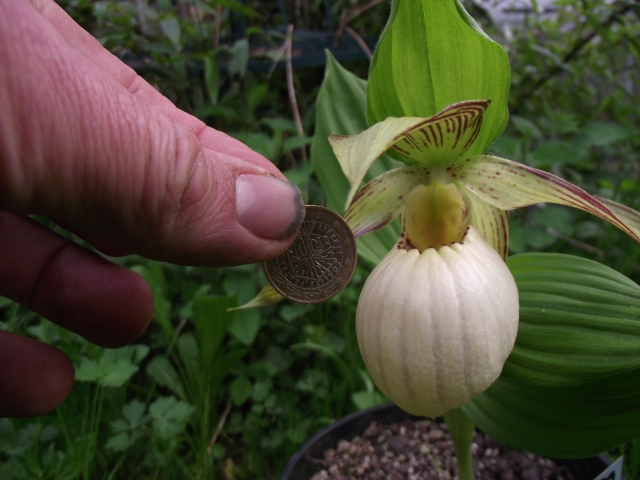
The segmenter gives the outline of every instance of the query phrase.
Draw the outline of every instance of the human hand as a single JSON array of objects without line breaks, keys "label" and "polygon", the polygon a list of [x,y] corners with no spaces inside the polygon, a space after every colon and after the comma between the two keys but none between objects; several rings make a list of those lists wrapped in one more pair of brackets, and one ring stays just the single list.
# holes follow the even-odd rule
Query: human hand
[{"label": "human hand", "polygon": [[[107,51],[51,0],[18,0],[0,2],[0,251],[0,294],[24,305],[60,325],[103,347],[120,347],[133,341],[146,329],[154,309],[151,290],[141,277],[54,233],[26,216],[30,214],[45,215],[73,231],[107,255],[139,254],[149,258],[180,264],[215,266],[257,262],[278,256],[290,245],[305,213],[300,194],[268,160],[234,139],[209,127],[176,107]],[[0,416],[36,416],[52,410],[66,398],[73,384],[74,370],[71,361],[56,348],[0,330]]]}]

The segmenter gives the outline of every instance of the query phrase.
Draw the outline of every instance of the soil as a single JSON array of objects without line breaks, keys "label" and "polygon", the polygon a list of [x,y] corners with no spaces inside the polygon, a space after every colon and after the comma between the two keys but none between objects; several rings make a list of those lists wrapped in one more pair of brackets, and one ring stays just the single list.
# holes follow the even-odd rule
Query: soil
[{"label": "soil", "polygon": [[[354,479],[383,480],[457,480],[457,461],[455,457],[453,443],[446,424],[427,420],[414,421],[407,419],[401,422],[384,425],[372,422],[362,435],[349,441],[340,440],[335,448],[325,451],[322,459],[307,457],[308,461],[317,467],[317,471],[310,480],[350,480]],[[565,467],[557,464],[551,459],[505,447],[483,433],[476,430],[472,446],[475,477],[479,480],[574,480],[574,475]]]}]

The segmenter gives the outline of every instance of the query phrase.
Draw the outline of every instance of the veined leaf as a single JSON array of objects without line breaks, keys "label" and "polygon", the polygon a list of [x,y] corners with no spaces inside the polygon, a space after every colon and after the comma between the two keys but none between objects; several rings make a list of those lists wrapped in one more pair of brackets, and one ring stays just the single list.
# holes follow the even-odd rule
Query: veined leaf
[{"label": "veined leaf", "polygon": [[562,457],[582,457],[596,454],[637,437],[640,427],[640,287],[619,273],[599,263],[573,256],[556,254],[525,254],[512,257],[508,262],[519,289],[521,309],[520,325],[515,347],[505,365],[502,376],[485,392],[462,408],[482,430],[506,445],[543,455]]},{"label": "veined leaf", "polygon": [[[365,109],[365,95],[366,83],[339,65],[331,54],[327,51],[327,65],[324,80],[316,101],[316,127],[311,150],[311,161],[318,180],[326,196],[327,207],[341,214],[345,211],[346,201],[350,186],[327,139],[332,134],[352,135],[359,133],[367,128]],[[397,223],[394,223],[358,240],[358,252],[360,256],[374,263],[378,263],[395,244],[400,233]],[[388,170],[403,165],[384,155],[373,165],[363,179],[370,180]]]},{"label": "veined leaf", "polygon": [[486,36],[457,0],[399,0],[392,3],[391,16],[378,44],[372,61],[367,92],[367,116],[370,126],[389,117],[430,117],[450,105],[467,100],[478,99],[490,99],[492,103],[488,109],[478,139],[471,147],[469,153],[483,153],[505,128],[508,119],[507,98],[510,81],[509,62],[506,54],[502,47]]},{"label": "veined leaf", "polygon": [[640,213],[615,202],[592,195],[567,181],[549,173],[519,163],[493,156],[460,157],[450,172],[453,181],[461,183],[479,197],[498,208],[505,210],[509,210],[543,202],[561,204],[580,209],[606,220],[619,228],[640,243]]},{"label": "veined leaf", "polygon": [[520,297],[520,323],[515,347],[503,370],[503,377],[535,384],[550,386],[577,385],[635,369],[640,367],[640,287],[623,275],[597,262],[569,255],[535,253],[517,255],[510,258],[508,264],[517,284]]},{"label": "veined leaf", "polygon": [[591,456],[607,450],[636,438],[640,429],[640,368],[629,372],[580,385],[567,387],[553,387],[534,385],[501,377],[487,390],[462,408],[482,430],[497,440],[511,447],[543,455],[567,458],[575,458]]}]

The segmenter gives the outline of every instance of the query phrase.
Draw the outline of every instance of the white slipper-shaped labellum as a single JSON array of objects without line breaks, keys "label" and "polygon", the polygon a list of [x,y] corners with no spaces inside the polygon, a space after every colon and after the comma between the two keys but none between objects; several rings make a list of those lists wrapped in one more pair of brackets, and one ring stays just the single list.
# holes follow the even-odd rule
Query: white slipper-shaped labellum
[{"label": "white slipper-shaped labellum", "polygon": [[385,395],[409,413],[430,417],[436,417],[463,405],[490,386],[499,377],[503,366],[514,345],[518,326],[519,312],[518,291],[512,275],[500,256],[472,226],[468,228],[462,242],[425,250],[397,248],[391,251],[374,270],[365,283],[357,308],[357,333],[360,350],[372,378]]}]

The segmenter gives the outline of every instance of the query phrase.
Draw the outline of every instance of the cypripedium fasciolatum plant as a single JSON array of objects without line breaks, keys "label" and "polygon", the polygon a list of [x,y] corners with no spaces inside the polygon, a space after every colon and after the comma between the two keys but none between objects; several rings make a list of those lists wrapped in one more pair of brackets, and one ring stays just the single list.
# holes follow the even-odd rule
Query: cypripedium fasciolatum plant
[{"label": "cypripedium fasciolatum plant", "polygon": [[[389,21],[376,47],[367,83],[345,70],[328,54],[326,77],[317,99],[316,130],[311,154],[314,171],[326,195],[328,207],[342,213],[358,239],[359,256],[377,265],[366,281],[356,311],[357,340],[369,373],[382,392],[408,412],[431,417],[443,414],[455,443],[460,479],[473,479],[470,445],[475,424],[504,444],[545,455],[567,458],[594,455],[638,436],[640,429],[640,287],[622,275],[594,261],[561,254],[520,254],[508,259],[510,210],[544,202],[559,204],[583,210],[609,222],[640,242],[640,214],[612,200],[592,195],[562,178],[517,162],[486,154],[508,122],[509,61],[504,50],[481,30],[457,0],[393,0]],[[279,300],[268,287],[251,305],[264,305]]]},{"label": "cypripedium fasciolatum plant", "polygon": [[[428,118],[388,118],[356,136],[330,136],[329,141],[352,187],[347,199],[349,206],[344,216],[357,237],[384,226],[401,215],[402,234],[397,245],[375,269],[365,284],[357,309],[357,330],[360,349],[368,369],[377,385],[388,397],[410,413],[434,417],[465,404],[488,387],[498,378],[515,342],[518,323],[518,291],[512,275],[504,262],[507,254],[509,219],[507,210],[540,202],[560,203],[588,211],[618,226],[640,242],[640,214],[609,200],[593,196],[556,176],[498,157],[466,154],[482,129],[482,121],[490,100],[459,102]],[[407,165],[382,174],[354,194],[369,165],[389,149],[393,149]]]}]

